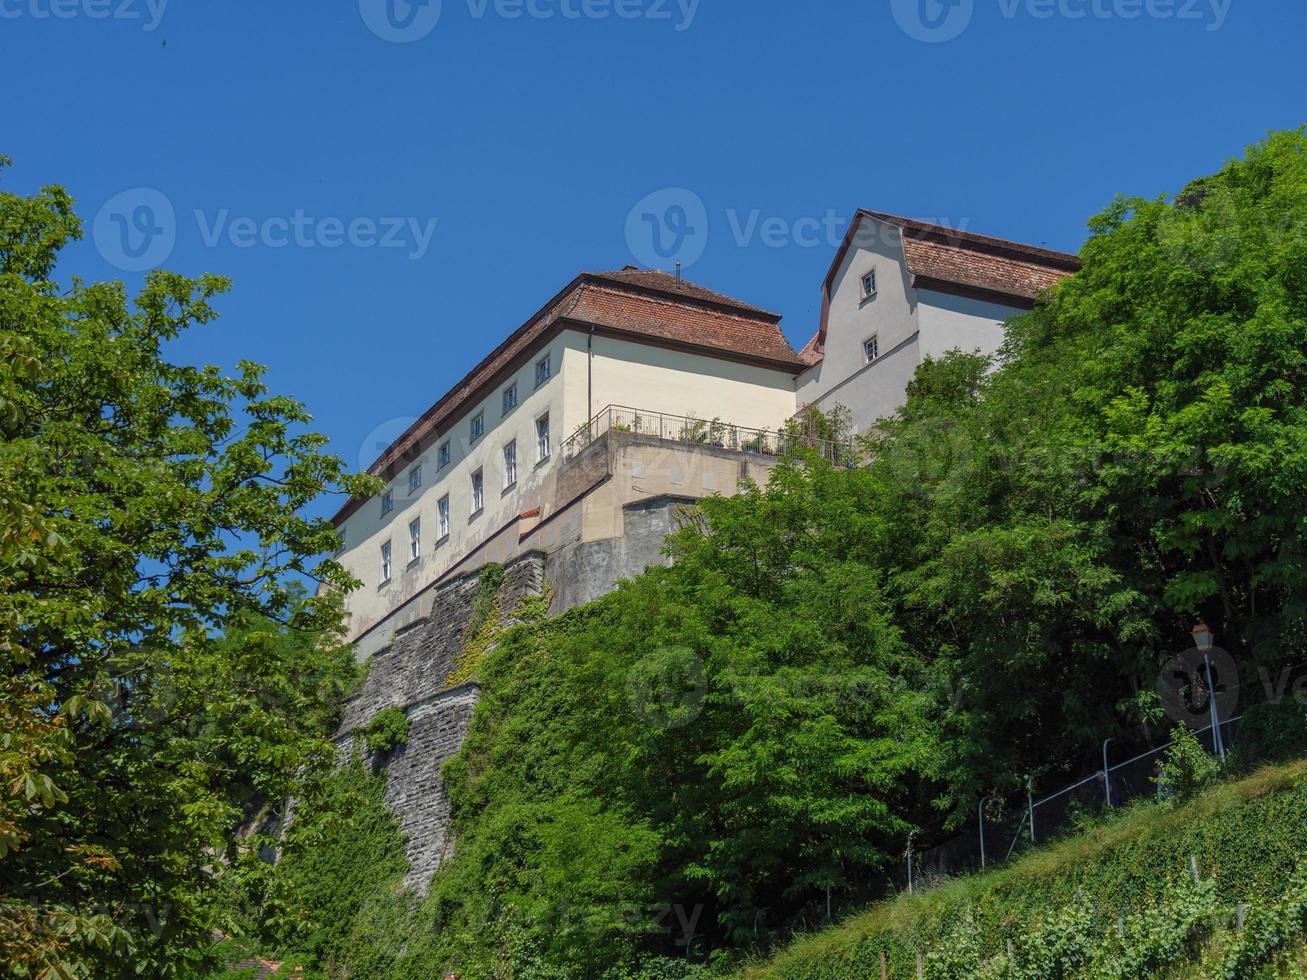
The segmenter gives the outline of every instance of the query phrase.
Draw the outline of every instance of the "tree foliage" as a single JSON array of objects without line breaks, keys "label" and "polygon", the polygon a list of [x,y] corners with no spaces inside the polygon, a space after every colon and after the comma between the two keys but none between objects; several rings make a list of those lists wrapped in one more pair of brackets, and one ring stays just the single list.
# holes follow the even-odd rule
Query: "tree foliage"
[{"label": "tree foliage", "polygon": [[[324,453],[325,438],[305,430],[310,417],[299,403],[268,391],[255,364],[242,361],[237,375],[169,362],[165,349],[182,331],[212,322],[225,279],[154,272],[130,302],[122,283],[59,283],[54,277],[59,252],[82,231],[68,194],[50,187],[29,198],[0,192],[0,661],[4,667],[0,691],[0,954],[14,976],[171,975],[207,941],[215,921],[213,869],[239,848],[234,830],[266,801],[286,797],[299,770],[330,757],[323,731],[355,668],[337,640],[340,592],[352,584],[341,566],[317,558],[336,549],[331,523],[303,516],[303,507],[324,492],[366,492],[372,482],[348,475],[340,460]],[[326,588],[306,598],[295,582],[308,579]]]}]

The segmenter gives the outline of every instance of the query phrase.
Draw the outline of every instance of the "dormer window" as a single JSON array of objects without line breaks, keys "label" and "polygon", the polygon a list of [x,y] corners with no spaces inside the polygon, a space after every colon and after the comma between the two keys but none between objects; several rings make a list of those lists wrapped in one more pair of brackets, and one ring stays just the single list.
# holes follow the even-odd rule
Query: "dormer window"
[{"label": "dormer window", "polygon": [[876,273],[874,269],[864,274],[861,278],[862,297],[864,300],[874,297],[876,293]]}]

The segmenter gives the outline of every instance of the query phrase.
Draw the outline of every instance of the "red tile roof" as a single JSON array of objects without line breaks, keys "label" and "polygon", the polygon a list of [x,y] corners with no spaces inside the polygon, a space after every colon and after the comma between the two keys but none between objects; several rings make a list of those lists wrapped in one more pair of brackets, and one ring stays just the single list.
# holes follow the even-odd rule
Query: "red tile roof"
[{"label": "red tile roof", "polygon": [[824,281],[821,326],[799,355],[809,366],[822,360],[833,280],[865,217],[899,228],[907,265],[916,287],[978,293],[1028,308],[1041,293],[1080,268],[1080,260],[1074,255],[885,213],[860,209],[852,223]]},{"label": "red tile roof", "polygon": [[1069,274],[1068,270],[1013,258],[988,254],[970,249],[904,237],[903,244],[910,272],[918,277],[1022,299],[1031,300]]},{"label": "red tile roof", "polygon": [[[663,272],[627,268],[616,272],[582,273],[484,359],[432,406],[369,467],[368,473],[385,476],[448,430],[464,411],[481,399],[508,369],[542,346],[557,330],[569,326],[640,342],[674,347],[694,353],[757,364],[796,375],[804,366],[778,328],[780,316]],[[338,524],[364,502],[351,499],[333,518]]]}]

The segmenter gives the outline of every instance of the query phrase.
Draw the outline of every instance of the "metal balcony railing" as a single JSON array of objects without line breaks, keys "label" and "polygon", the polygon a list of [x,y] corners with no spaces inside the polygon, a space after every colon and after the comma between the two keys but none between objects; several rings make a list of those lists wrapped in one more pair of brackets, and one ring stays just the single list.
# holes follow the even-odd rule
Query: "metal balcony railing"
[{"label": "metal balcony railing", "polygon": [[679,416],[622,406],[609,405],[562,443],[562,458],[565,463],[609,431],[627,432],[674,442],[776,457],[787,455],[800,448],[816,450],[826,459],[839,465],[852,466],[857,462],[853,442],[839,443],[787,432],[783,429],[756,429],[723,422],[717,419],[707,420],[689,416]]}]

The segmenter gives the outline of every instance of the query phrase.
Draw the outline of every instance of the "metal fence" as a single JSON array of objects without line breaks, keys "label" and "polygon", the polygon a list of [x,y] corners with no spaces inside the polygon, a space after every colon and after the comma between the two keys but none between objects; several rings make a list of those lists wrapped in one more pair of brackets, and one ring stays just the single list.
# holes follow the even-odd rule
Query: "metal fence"
[{"label": "metal fence", "polygon": [[[989,796],[978,805],[973,831],[928,849],[914,850],[911,840],[899,881],[909,891],[927,888],[952,878],[990,868],[1035,845],[1074,829],[1078,816],[1124,805],[1144,797],[1164,797],[1169,790],[1158,782],[1163,756],[1174,743],[1147,745],[1142,732],[1133,738],[1122,736],[1107,741],[1060,768],[1064,772],[1088,773],[1054,791],[1040,794],[1033,780],[1024,796]],[[1246,713],[1194,729],[1195,736],[1207,751],[1223,760],[1234,753],[1245,763],[1257,762],[1255,739],[1248,734]]]},{"label": "metal fence", "polygon": [[815,450],[832,463],[851,467],[856,465],[854,442],[835,442],[779,429],[756,429],[724,422],[719,419],[702,419],[691,416],[679,416],[623,406],[610,405],[601,410],[596,416],[569,436],[562,444],[562,459],[568,461],[609,431],[627,432],[669,441],[774,457],[789,455],[799,449]]}]

